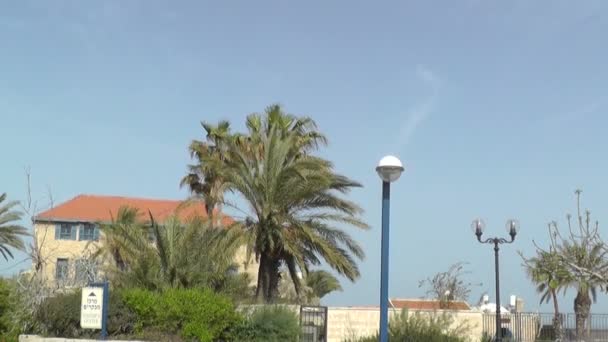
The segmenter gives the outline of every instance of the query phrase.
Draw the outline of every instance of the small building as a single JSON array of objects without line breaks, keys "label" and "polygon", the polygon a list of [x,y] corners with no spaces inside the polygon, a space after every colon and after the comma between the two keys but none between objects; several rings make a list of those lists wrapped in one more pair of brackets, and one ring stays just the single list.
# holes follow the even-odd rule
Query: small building
[{"label": "small building", "polygon": [[[80,195],[74,198],[40,214],[34,218],[34,235],[41,259],[40,270],[48,282],[59,284],[66,281],[66,277],[84,278],[85,268],[83,264],[88,256],[97,249],[95,242],[100,241],[100,233],[99,224],[111,223],[121,207],[130,207],[136,209],[147,216],[142,216],[142,220],[148,218],[147,213],[151,214],[157,222],[162,223],[168,218],[175,215],[184,220],[198,216],[206,217],[206,213],[203,204],[199,203],[187,206],[182,206],[183,201],[124,197],[114,196]],[[246,260],[246,249],[244,245],[237,253],[235,262],[239,265],[239,271],[250,273],[251,279],[257,279],[257,264],[253,261]],[[218,224],[230,225],[233,221],[229,216],[219,215]]]}]

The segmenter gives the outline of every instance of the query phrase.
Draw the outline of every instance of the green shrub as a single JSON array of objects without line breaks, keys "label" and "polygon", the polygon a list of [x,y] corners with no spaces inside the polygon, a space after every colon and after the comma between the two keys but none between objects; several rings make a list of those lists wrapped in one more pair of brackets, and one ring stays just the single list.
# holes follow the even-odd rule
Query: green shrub
[{"label": "green shrub", "polygon": [[162,292],[154,292],[146,290],[130,290],[126,292],[124,297],[127,304],[137,315],[136,331],[142,336],[144,332],[154,331],[168,334],[179,335],[186,340],[211,341],[223,338],[227,329],[239,323],[240,317],[236,312],[230,300],[207,289],[169,289]]},{"label": "green shrub", "polygon": [[[465,341],[464,333],[469,329],[467,323],[454,326],[454,318],[452,314],[446,312],[442,314],[417,312],[413,314],[409,314],[408,310],[403,310],[400,314],[392,319],[389,325],[389,338],[391,341],[408,342],[417,342],[421,341],[430,342],[461,342]],[[378,341],[378,333],[377,335],[359,339],[358,342],[373,342]]]},{"label": "green shrub", "polygon": [[231,329],[229,337],[231,341],[262,342],[285,342],[298,341],[300,336],[301,330],[298,317],[296,313],[288,308],[283,306],[262,306],[245,313],[245,318],[242,322]]},{"label": "green shrub", "polygon": [[4,279],[0,279],[0,335],[3,336],[10,330],[10,321],[11,309],[10,296],[12,288],[8,281]]},{"label": "green shrub", "polygon": [[18,336],[20,332],[19,326],[17,324],[18,320],[16,320],[16,303],[14,299],[16,292],[15,283],[8,279],[4,279],[0,278],[0,341],[7,342],[18,341]]},{"label": "green shrub", "polygon": [[[80,317],[81,295],[81,291],[76,291],[58,295],[45,300],[38,311],[35,318],[38,323],[34,333],[46,336],[56,337],[77,338],[81,337],[90,338],[99,336],[99,330],[80,329]],[[120,293],[114,291],[110,291],[110,297],[107,329],[110,336],[127,336],[133,332],[133,323],[136,319],[135,315],[129,308],[125,306]]]}]

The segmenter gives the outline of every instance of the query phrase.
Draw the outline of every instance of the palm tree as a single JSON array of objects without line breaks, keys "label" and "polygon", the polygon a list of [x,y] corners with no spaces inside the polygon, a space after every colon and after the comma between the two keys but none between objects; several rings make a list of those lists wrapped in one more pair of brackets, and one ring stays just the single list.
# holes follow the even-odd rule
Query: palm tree
[{"label": "palm tree", "polygon": [[25,250],[25,245],[22,237],[29,236],[27,229],[15,222],[21,221],[22,213],[13,209],[18,203],[14,201],[9,202],[5,202],[7,197],[6,193],[0,194],[0,253],[7,262],[9,257],[14,258],[11,248],[18,250]]},{"label": "palm tree", "polygon": [[[605,281],[603,277],[599,277],[593,274],[586,273],[584,274],[574,274],[569,285],[577,290],[577,294],[574,301],[574,310],[576,317],[576,327],[577,335],[580,339],[587,336],[587,321],[589,317],[592,303],[596,303],[598,289],[605,285]],[[565,243],[562,249],[563,257],[577,267],[582,269],[593,270],[597,274],[606,274],[608,271],[608,263],[606,259],[606,253],[605,246],[601,243],[579,243],[576,242],[572,243]]]},{"label": "palm tree", "polygon": [[330,273],[326,271],[322,270],[315,270],[310,272],[306,275],[305,282],[306,286],[311,289],[311,301],[317,301],[321,299],[328,294],[332,292],[338,291],[342,291],[342,287],[338,279]]},{"label": "palm tree", "polygon": [[100,243],[90,242],[98,246],[93,256],[94,258],[103,257],[111,261],[110,265],[118,271],[127,271],[127,258],[133,256],[129,254],[136,251],[140,251],[146,246],[139,242],[143,241],[144,228],[141,223],[142,216],[137,209],[128,207],[120,207],[117,213],[116,217],[112,217],[111,223],[100,223],[100,229],[103,233],[100,238]]},{"label": "palm tree", "polygon": [[[572,215],[568,214],[567,219],[570,234],[568,239],[561,239],[561,243],[558,247],[558,253],[562,259],[562,263],[567,266],[571,277],[569,287],[575,288],[577,292],[574,302],[574,309],[576,317],[576,329],[578,338],[585,338],[588,332],[587,325],[592,303],[596,303],[597,295],[597,290],[605,286],[608,273],[608,251],[605,244],[599,235],[599,222],[592,223],[590,210],[581,211],[580,200],[582,191],[577,189],[575,193],[577,215],[575,220],[577,224],[572,224]],[[554,232],[558,232],[557,223],[551,222]]]},{"label": "palm tree", "polygon": [[213,225],[213,215],[217,205],[222,203],[226,191],[224,187],[224,182],[216,170],[212,166],[217,162],[221,162],[226,157],[225,148],[227,142],[235,138],[230,131],[230,124],[226,121],[220,121],[216,126],[205,122],[200,123],[206,132],[205,141],[193,140],[189,148],[191,157],[195,159],[196,163],[188,166],[188,173],[180,182],[181,187],[187,186],[193,196],[193,199],[203,200],[206,213],[211,219]]},{"label": "palm tree", "polygon": [[251,211],[241,210],[248,215],[241,223],[248,246],[259,260],[258,283],[255,296],[269,302],[276,298],[281,267],[285,266],[294,284],[296,293],[300,294],[301,284],[297,274],[299,270],[307,273],[309,265],[319,265],[322,258],[332,268],[352,281],[360,275],[355,259],[364,257],[363,249],[347,234],[335,225],[344,224],[364,229],[369,227],[358,217],[362,212],[360,206],[339,196],[362,185],[334,171],[331,162],[311,155],[319,145],[326,142],[325,137],[316,131],[315,122],[308,118],[299,118],[283,112],[279,106],[272,106],[267,109],[264,117],[258,114],[251,114],[247,119],[248,134],[227,140],[223,157],[205,160],[207,167],[218,173],[226,191],[230,191],[240,195]]},{"label": "palm tree", "polygon": [[563,337],[562,322],[562,318],[560,313],[557,295],[560,290],[565,290],[572,280],[570,274],[563,264],[560,255],[554,251],[538,251],[537,256],[529,259],[524,258],[525,266],[528,276],[536,286],[537,292],[541,294],[540,304],[552,301],[554,309],[553,328],[555,334],[554,339],[560,339]]},{"label": "palm tree", "polygon": [[117,219],[106,225],[102,225],[103,239],[97,255],[104,255],[114,262],[108,270],[118,283],[151,289],[203,286],[214,288],[219,291],[234,285],[234,281],[247,285],[248,281],[241,275],[237,275],[233,259],[237,249],[241,244],[239,236],[231,229],[210,228],[208,220],[198,217],[194,218],[187,222],[182,222],[175,217],[168,218],[165,222],[159,223],[149,213],[149,220],[142,220],[142,215],[135,209],[123,207],[119,211]]},{"label": "palm tree", "polygon": [[285,301],[289,303],[293,303],[319,305],[321,299],[329,293],[337,291],[342,291],[341,285],[338,279],[332,274],[324,270],[311,270],[306,275],[302,275],[300,292],[298,295],[295,291],[293,283],[290,279],[281,279],[279,287],[279,296]]},{"label": "palm tree", "polygon": [[574,309],[576,317],[576,328],[577,338],[581,339],[585,338],[588,332],[587,322],[590,315],[590,307],[596,300],[597,290],[604,287],[608,278],[608,250],[599,233],[599,224],[596,220],[592,225],[590,211],[586,210],[583,215],[580,205],[581,190],[576,190],[577,214],[574,224],[570,214],[566,215],[568,228],[566,232],[561,232],[556,221],[552,221],[548,226],[551,244],[548,251],[537,246],[537,259],[531,259],[531,279],[541,285],[539,290],[550,291],[544,295],[550,295],[557,310],[557,303],[554,295],[560,288],[574,288],[578,292],[574,301]]}]

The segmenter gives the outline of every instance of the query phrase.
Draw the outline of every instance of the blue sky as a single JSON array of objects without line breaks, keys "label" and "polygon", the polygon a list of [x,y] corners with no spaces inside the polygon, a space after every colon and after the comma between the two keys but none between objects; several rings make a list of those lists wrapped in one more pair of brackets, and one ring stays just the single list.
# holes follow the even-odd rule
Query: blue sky
[{"label": "blue sky", "polygon": [[[607,59],[608,4],[602,1],[426,1],[422,2],[296,1],[106,1],[100,2],[58,1],[23,1],[0,4],[0,143],[2,147],[1,187],[13,200],[25,197],[23,167],[31,166],[35,193],[43,203],[47,185],[59,203],[81,193],[104,194],[180,199],[188,195],[177,186],[189,160],[186,148],[190,140],[203,136],[198,122],[227,119],[242,128],[245,116],[278,101],[290,112],[312,116],[331,140],[323,155],[334,161],[338,170],[366,185],[351,196],[366,209],[365,217],[374,229],[354,234],[367,250],[360,280],[354,284],[344,283],[345,291],[329,296],[325,302],[336,306],[378,303],[381,186],[373,167],[384,154],[397,154],[406,165],[405,175],[393,186],[390,293],[392,297],[417,297],[423,294],[417,282],[459,261],[470,262],[470,281],[483,283],[470,298],[474,302],[484,290],[493,294],[493,256],[491,247],[477,243],[468,225],[477,215],[486,219],[489,234],[505,234],[504,221],[515,216],[522,224],[516,242],[501,249],[503,302],[512,294],[523,295],[528,309],[537,309],[538,297],[523,271],[516,250],[533,253],[532,239],[546,244],[546,222],[556,219],[563,223],[566,212],[574,209],[574,189],[584,189],[583,202],[603,224],[608,224],[606,147],[608,70]],[[28,264],[1,264],[2,273],[11,273]],[[594,311],[608,311],[605,293]],[[574,295],[570,291],[563,300],[568,312]]]}]

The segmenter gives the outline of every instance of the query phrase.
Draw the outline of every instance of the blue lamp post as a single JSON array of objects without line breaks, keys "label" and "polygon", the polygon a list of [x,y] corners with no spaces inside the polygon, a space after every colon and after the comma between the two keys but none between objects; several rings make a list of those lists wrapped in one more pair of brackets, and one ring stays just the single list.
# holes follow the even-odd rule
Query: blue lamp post
[{"label": "blue lamp post", "polygon": [[376,170],[382,181],[382,222],[381,245],[381,280],[380,303],[380,342],[388,342],[388,282],[389,260],[389,225],[390,203],[390,183],[396,181],[401,175],[404,170],[402,163],[397,157],[391,156],[386,156],[379,161]]}]

